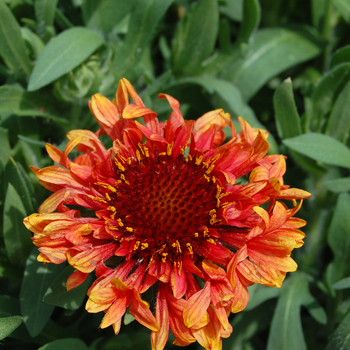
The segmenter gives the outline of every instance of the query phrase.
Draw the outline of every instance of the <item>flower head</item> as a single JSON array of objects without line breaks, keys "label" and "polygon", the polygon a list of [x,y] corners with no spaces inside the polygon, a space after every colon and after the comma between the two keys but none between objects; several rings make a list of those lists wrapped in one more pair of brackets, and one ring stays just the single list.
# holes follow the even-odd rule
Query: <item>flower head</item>
[{"label": "flower head", "polygon": [[[89,104],[91,111],[102,128],[95,133],[85,130],[73,130],[67,134],[69,140],[64,153],[51,145],[47,145],[48,154],[58,165],[41,169],[32,167],[41,184],[54,193],[39,207],[39,212],[26,218],[23,223],[34,233],[33,243],[39,247],[38,261],[58,264],[67,260],[76,270],[67,281],[67,288],[71,289],[82,283],[90,272],[95,271],[97,278],[88,291],[89,298],[85,308],[90,312],[106,312],[100,328],[112,326],[118,334],[127,306],[136,320],[151,330],[152,349],[164,349],[170,327],[175,337],[175,344],[183,346],[198,341],[205,349],[221,349],[221,338],[230,336],[232,329],[227,315],[244,310],[249,298],[247,287],[255,283],[280,287],[287,272],[296,270],[296,265],[290,256],[292,249],[302,246],[304,234],[298,229],[306,223],[293,217],[309,194],[302,190],[289,188],[282,180],[286,170],[284,157],[268,155],[267,132],[253,128],[239,117],[242,131],[237,134],[227,113],[220,109],[206,113],[196,121],[182,119],[178,101],[166,94],[159,94],[160,98],[168,101],[173,111],[166,122],[159,122],[154,112],[146,107],[129,82],[122,78],[113,102],[98,94],[94,95]],[[157,291],[156,304],[151,306],[142,296],[151,287]],[[113,141],[113,148],[106,149],[98,137],[106,133]],[[224,127],[231,127],[232,137],[226,144]],[[72,161],[68,156],[75,147],[81,154]],[[294,207],[290,210],[282,200],[292,200]],[[85,209],[94,212],[90,217],[85,215]],[[81,206],[82,210],[72,209],[70,205]],[[136,120],[143,117],[143,124]]]}]

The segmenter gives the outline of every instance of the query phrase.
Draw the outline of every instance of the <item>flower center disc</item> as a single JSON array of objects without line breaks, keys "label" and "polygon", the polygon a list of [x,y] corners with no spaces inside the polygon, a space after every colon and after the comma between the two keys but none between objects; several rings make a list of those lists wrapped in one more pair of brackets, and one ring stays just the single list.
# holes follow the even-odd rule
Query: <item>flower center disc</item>
[{"label": "flower center disc", "polygon": [[156,159],[151,159],[146,157],[139,161],[133,160],[124,167],[115,167],[119,184],[116,188],[116,192],[110,202],[115,209],[114,219],[122,223],[119,231],[124,230],[123,235],[119,237],[129,241],[134,239],[135,243],[134,249],[136,253],[147,248],[152,251],[181,253],[186,247],[192,252],[192,245],[196,246],[203,237],[209,238],[208,231],[211,216],[209,212],[216,208],[217,202],[216,195],[218,186],[206,176],[207,167],[202,163],[198,165],[193,161],[180,156],[174,159],[165,155],[159,155]]}]

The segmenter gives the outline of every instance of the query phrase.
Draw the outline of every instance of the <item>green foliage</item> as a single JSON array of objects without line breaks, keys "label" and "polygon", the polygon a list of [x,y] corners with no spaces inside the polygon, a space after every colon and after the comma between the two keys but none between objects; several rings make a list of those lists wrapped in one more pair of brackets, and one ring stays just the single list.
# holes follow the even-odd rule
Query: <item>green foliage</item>
[{"label": "green foliage", "polygon": [[[0,0],[0,341],[3,349],[55,349],[94,350],[150,348],[149,332],[135,322],[130,314],[124,317],[121,333],[116,338],[112,331],[98,329],[101,317],[85,313],[84,304],[92,278],[67,293],[66,280],[73,271],[72,267],[37,262],[38,249],[31,244],[30,233],[23,225],[23,218],[33,213],[48,195],[27,166],[33,165],[41,168],[52,164],[44,149],[46,141],[62,149],[67,142],[65,135],[70,129],[88,129],[95,132],[98,128],[88,109],[87,100],[96,92],[113,99],[120,77],[128,78],[148,106],[158,112],[162,121],[172,110],[156,97],[162,91],[179,99],[185,119],[196,119],[209,110],[221,108],[230,113],[235,127],[239,129],[237,117],[241,116],[254,127],[269,130],[270,155],[281,153],[288,156],[285,183],[312,193],[298,216],[307,219],[305,245],[292,257],[297,261],[299,271],[287,277],[281,289],[256,286],[249,287],[250,301],[245,311],[232,317],[233,335],[223,341],[223,348],[230,350],[348,349],[350,322],[350,220],[350,137],[350,9],[348,0],[273,1],[269,0],[28,0]],[[176,349],[171,335],[165,349]],[[191,344],[187,349],[199,349],[199,345]]]}]

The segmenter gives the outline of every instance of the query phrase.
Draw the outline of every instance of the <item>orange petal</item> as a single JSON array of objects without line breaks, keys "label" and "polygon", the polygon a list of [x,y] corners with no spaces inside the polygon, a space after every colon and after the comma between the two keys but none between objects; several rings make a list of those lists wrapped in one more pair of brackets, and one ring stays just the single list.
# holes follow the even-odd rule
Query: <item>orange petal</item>
[{"label": "orange petal", "polygon": [[190,328],[203,318],[209,307],[210,303],[210,282],[207,282],[204,288],[194,294],[188,299],[184,308],[183,314],[184,322],[186,327]]},{"label": "orange petal", "polygon": [[220,323],[213,310],[210,307],[208,310],[210,317],[210,322],[206,326],[202,328],[197,330],[193,330],[193,334],[196,339],[200,345],[202,345],[205,349],[210,350],[222,350],[222,342],[220,334]]},{"label": "orange petal", "polygon": [[175,298],[180,298],[185,294],[187,289],[187,285],[186,274],[181,269],[180,270],[178,266],[174,261],[174,265],[171,274],[170,282],[173,292]]},{"label": "orange petal", "polygon": [[134,292],[132,300],[130,307],[130,314],[141,324],[153,331],[158,331],[160,328],[159,324],[149,309],[150,306],[148,302],[142,300],[140,295],[134,288]]},{"label": "orange petal", "polygon": [[126,311],[126,306],[129,304],[131,296],[120,295],[116,301],[110,306],[102,321],[100,325],[100,328],[105,328],[120,320],[124,315]]},{"label": "orange petal", "polygon": [[46,143],[46,150],[52,160],[58,164],[62,166],[66,166],[66,161],[65,161],[63,152],[54,146],[48,143]]},{"label": "orange petal", "polygon": [[68,291],[79,286],[80,285],[85,281],[88,275],[87,273],[84,273],[78,270],[77,270],[71,275],[70,275],[66,283],[66,287],[67,291]]},{"label": "orange petal", "polygon": [[164,284],[160,283],[159,290],[157,296],[156,307],[155,314],[157,322],[160,326],[159,330],[151,332],[151,340],[152,350],[159,350],[164,348],[166,344],[168,338],[169,330],[169,314]]}]

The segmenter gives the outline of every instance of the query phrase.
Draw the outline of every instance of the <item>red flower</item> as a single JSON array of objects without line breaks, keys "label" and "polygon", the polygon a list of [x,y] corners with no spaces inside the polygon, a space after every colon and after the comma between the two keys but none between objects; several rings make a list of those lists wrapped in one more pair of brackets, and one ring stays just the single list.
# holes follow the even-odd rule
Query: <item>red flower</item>
[{"label": "red flower", "polygon": [[[85,281],[87,274],[95,270],[97,279],[88,291],[89,299],[85,308],[90,312],[105,311],[101,329],[113,325],[115,333],[119,332],[122,317],[127,307],[137,321],[152,330],[152,349],[164,349],[170,327],[176,338],[175,344],[182,346],[198,341],[205,349],[221,349],[221,338],[230,336],[232,329],[227,317],[231,312],[238,312],[244,309],[249,299],[247,287],[255,283],[280,287],[287,272],[296,270],[296,264],[290,257],[291,251],[302,245],[303,233],[297,229],[306,223],[293,217],[300,207],[303,199],[311,195],[303,190],[289,188],[283,182],[285,166],[284,156],[268,156],[267,132],[251,128],[243,119],[239,118],[242,129],[237,135],[229,115],[220,109],[205,114],[196,121],[183,119],[176,99],[164,94],[158,96],[168,101],[173,111],[168,121],[159,123],[154,112],[147,108],[126,79],[121,79],[114,102],[96,93],[88,105],[101,127],[95,134],[85,130],[74,130],[68,133],[69,142],[64,153],[51,145],[46,145],[49,156],[61,166],[50,166],[43,169],[31,167],[43,186],[54,192],[41,206],[38,213],[24,219],[25,225],[34,233],[33,242],[40,250],[39,261],[59,264],[66,260],[77,270],[66,283],[69,290]],[[154,313],[142,296],[151,287],[158,290]],[[98,137],[105,132],[113,141],[113,147],[106,150]],[[94,211],[93,217],[82,217],[80,211],[70,209],[70,204]],[[232,138],[226,144],[223,129],[228,126],[232,131]],[[72,161],[67,156],[76,147],[82,154]],[[295,207],[289,210],[279,199],[292,200]],[[133,119],[143,117],[144,125]],[[265,210],[260,206],[267,203],[269,208]],[[129,104],[129,95],[135,103]]]}]

